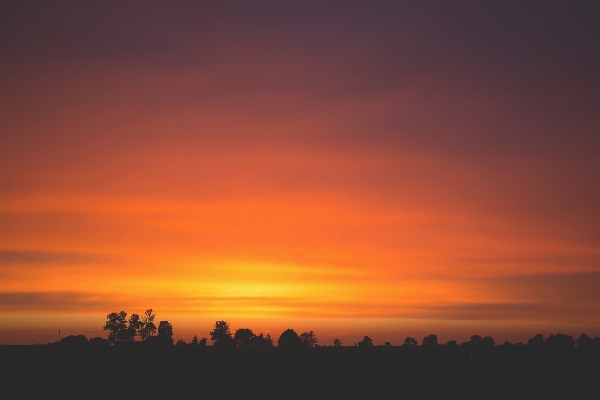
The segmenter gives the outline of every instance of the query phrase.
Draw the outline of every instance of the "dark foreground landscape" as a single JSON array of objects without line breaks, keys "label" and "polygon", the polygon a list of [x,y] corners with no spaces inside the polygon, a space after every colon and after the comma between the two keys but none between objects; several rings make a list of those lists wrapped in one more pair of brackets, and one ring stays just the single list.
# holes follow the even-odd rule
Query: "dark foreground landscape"
[{"label": "dark foreground landscape", "polygon": [[271,398],[294,399],[323,398],[391,398],[534,399],[560,398],[569,399],[600,399],[600,352],[581,349],[557,349],[504,346],[477,349],[471,358],[468,348],[439,346],[433,348],[417,347],[363,347],[269,348],[250,348],[113,346],[109,347],[71,346],[0,346],[1,399],[72,398],[138,399],[159,398],[163,399],[196,398]]}]

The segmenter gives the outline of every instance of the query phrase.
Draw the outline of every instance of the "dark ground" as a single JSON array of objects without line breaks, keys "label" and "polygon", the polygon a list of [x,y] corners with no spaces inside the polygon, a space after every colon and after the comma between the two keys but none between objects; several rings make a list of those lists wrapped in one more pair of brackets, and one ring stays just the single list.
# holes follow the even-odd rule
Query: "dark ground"
[{"label": "dark ground", "polygon": [[89,398],[122,399],[253,398],[302,399],[317,398],[340,399],[345,398],[456,399],[600,399],[600,352],[596,351],[563,350],[504,347],[481,348],[475,351],[475,360],[471,362],[468,348],[439,346],[435,348],[373,347],[313,348],[285,349],[229,349],[190,347],[148,347],[144,345],[105,347],[48,345],[44,346],[0,346],[0,394],[2,399],[44,399]]}]

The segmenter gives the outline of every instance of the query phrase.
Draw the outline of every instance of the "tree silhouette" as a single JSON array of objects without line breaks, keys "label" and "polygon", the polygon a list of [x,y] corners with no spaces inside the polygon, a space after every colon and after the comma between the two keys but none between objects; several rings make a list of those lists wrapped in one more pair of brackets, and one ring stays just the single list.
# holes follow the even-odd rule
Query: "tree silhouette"
[{"label": "tree silhouette", "polygon": [[296,347],[300,346],[300,339],[297,333],[292,329],[287,329],[287,330],[283,332],[280,336],[278,340],[278,346],[281,347]]},{"label": "tree silhouette", "polygon": [[190,344],[194,346],[198,346],[199,345],[199,341],[197,336],[195,335],[192,340]]},{"label": "tree silhouette", "polygon": [[168,345],[172,345],[173,343],[173,334],[172,325],[167,321],[160,321],[158,329],[158,333],[157,337],[160,344]]},{"label": "tree silhouette", "polygon": [[493,338],[490,336],[487,336],[483,337],[480,343],[483,346],[491,346],[491,347],[495,346],[495,342]]},{"label": "tree silhouette", "polygon": [[101,337],[94,337],[90,339],[89,338],[88,343],[89,345],[99,347],[109,346],[110,345],[110,341]]},{"label": "tree silhouette", "polygon": [[571,348],[575,346],[575,342],[572,336],[559,333],[555,334],[551,334],[544,343],[545,347],[556,348]]},{"label": "tree silhouette", "polygon": [[132,314],[129,319],[129,325],[128,329],[132,330],[131,331],[130,335],[132,336],[132,340],[139,332],[143,326],[144,325],[140,318],[141,317],[137,314]]},{"label": "tree silhouette", "polygon": [[156,315],[152,313],[152,309],[146,310],[141,319],[141,324],[138,330],[138,333],[144,342],[150,335],[151,337],[156,332],[156,327],[153,321],[154,321]]},{"label": "tree silhouette", "polygon": [[368,336],[364,336],[363,340],[359,342],[358,341],[358,346],[366,347],[370,347],[373,346],[373,342],[371,338]]},{"label": "tree silhouette", "polygon": [[406,337],[403,343],[403,346],[414,347],[418,346],[418,342],[415,338],[407,337]]},{"label": "tree silhouette", "polygon": [[217,321],[214,326],[214,330],[210,332],[211,338],[213,345],[223,347],[231,347],[236,345],[231,335],[229,325],[226,321]]},{"label": "tree silhouette", "polygon": [[237,330],[236,331],[233,339],[237,347],[251,347],[253,344],[253,340],[255,336],[251,329],[246,328],[242,328]]},{"label": "tree silhouette", "polygon": [[204,338],[200,339],[199,344],[200,347],[206,347],[207,339],[207,338],[202,337]]},{"label": "tree silhouette", "polygon": [[318,340],[316,336],[313,331],[308,331],[310,332],[305,332],[300,335],[300,342],[301,346],[306,347],[314,347],[318,342]]},{"label": "tree silhouette", "polygon": [[438,343],[438,339],[436,334],[431,334],[423,338],[422,342],[422,346],[436,346]]},{"label": "tree silhouette", "polygon": [[188,344],[183,340],[183,339],[179,339],[176,343],[176,346],[181,346],[179,347],[184,346]]},{"label": "tree silhouette", "polygon": [[544,345],[544,339],[543,334],[536,334],[535,336],[531,338],[527,341],[527,345],[532,347],[539,348],[543,347]]},{"label": "tree silhouette", "polygon": [[89,342],[85,335],[81,334],[79,335],[70,335],[65,337],[61,339],[59,343],[62,345],[73,346],[78,346],[85,345]]},{"label": "tree silhouette", "polygon": [[107,315],[107,319],[105,325],[102,329],[109,331],[108,340],[112,343],[122,340],[123,334],[119,333],[127,328],[126,322],[127,320],[127,314],[123,311],[118,312],[114,312]]},{"label": "tree silhouette", "polygon": [[457,344],[456,340],[451,340],[447,342],[446,345],[449,346],[457,346]]},{"label": "tree silhouette", "polygon": [[269,347],[273,347],[273,340],[270,335],[270,334],[265,335],[264,337],[262,332],[258,336],[254,336],[252,340],[253,346],[256,347],[262,347],[260,348]]},{"label": "tree silhouette", "polygon": [[480,345],[482,342],[483,338],[479,335],[472,335],[470,339],[469,343],[473,345]]},{"label": "tree silhouette", "polygon": [[334,338],[333,345],[335,347],[341,347],[342,345],[342,341],[341,343],[340,339],[336,338],[335,340]]},{"label": "tree silhouette", "polygon": [[578,337],[577,342],[577,347],[586,348],[590,348],[594,346],[593,339],[584,333],[583,333]]}]

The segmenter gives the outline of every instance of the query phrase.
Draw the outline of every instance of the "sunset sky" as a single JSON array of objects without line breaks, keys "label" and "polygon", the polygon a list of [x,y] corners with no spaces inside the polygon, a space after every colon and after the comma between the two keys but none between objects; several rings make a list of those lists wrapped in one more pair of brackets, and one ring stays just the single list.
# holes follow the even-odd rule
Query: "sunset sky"
[{"label": "sunset sky", "polygon": [[436,333],[441,341],[466,341],[472,334],[491,335],[497,341],[524,341],[537,333],[600,336],[600,6],[594,2],[176,2],[15,2],[1,1],[0,115],[0,344],[44,343],[72,333],[107,337],[102,327],[109,312],[141,313],[148,308],[173,324],[175,339],[207,336],[216,320],[228,320],[233,330],[246,327],[278,337],[285,328],[315,332],[323,345],[338,337],[348,346],[368,335],[378,344]]}]

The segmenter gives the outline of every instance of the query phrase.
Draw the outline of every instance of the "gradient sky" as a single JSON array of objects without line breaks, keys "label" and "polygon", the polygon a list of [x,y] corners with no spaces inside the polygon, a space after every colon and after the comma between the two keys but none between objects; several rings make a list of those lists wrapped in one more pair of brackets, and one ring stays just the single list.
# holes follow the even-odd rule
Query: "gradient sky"
[{"label": "gradient sky", "polygon": [[537,333],[600,334],[600,6],[594,2],[511,3],[405,2],[32,2],[1,1],[0,284],[0,343],[43,343],[57,339],[57,333],[107,336],[101,329],[109,312],[141,313],[148,307],[174,325],[175,339],[207,336],[217,318],[229,321],[233,330],[246,327],[278,337],[283,329],[314,330],[323,345],[338,337],[348,345],[369,334],[377,344],[437,333],[441,340],[466,341],[471,334],[491,335],[498,341],[523,341]]}]

